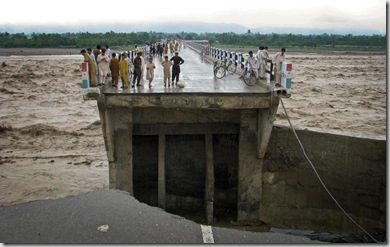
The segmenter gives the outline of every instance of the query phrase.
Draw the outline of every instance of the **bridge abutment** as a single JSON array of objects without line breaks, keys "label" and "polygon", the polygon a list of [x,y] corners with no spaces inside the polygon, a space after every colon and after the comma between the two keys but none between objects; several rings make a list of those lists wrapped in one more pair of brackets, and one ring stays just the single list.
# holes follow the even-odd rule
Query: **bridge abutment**
[{"label": "bridge abutment", "polygon": [[151,94],[107,94],[103,93],[98,103],[109,164],[109,178],[110,188],[125,190],[139,200],[172,212],[186,210],[202,212],[207,223],[212,223],[215,216],[215,208],[231,207],[235,210],[237,220],[258,219],[262,192],[262,170],[263,160],[279,101],[270,93],[205,94],[201,93],[179,94],[165,93]]}]

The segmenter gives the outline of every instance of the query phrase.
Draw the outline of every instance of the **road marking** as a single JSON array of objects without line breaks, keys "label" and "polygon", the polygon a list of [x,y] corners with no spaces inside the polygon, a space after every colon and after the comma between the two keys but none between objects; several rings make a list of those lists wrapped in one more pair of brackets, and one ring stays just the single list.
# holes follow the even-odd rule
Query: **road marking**
[{"label": "road marking", "polygon": [[202,235],[204,244],[205,243],[214,243],[213,233],[212,230],[211,226],[209,226],[201,225]]}]

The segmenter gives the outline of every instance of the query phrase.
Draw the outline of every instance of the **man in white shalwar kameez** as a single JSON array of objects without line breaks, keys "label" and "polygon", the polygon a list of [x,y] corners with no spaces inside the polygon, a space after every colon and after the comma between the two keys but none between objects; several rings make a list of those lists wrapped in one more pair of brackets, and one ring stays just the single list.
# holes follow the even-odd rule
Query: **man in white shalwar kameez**
[{"label": "man in white shalwar kameez", "polygon": [[98,55],[97,60],[98,65],[99,69],[99,82],[104,85],[106,80],[109,67],[109,63],[110,61],[109,57],[105,54],[105,48],[102,48],[101,52],[102,53]]},{"label": "man in white shalwar kameez", "polygon": [[264,75],[263,73],[262,75],[262,67],[263,67],[262,65],[264,61],[263,60],[263,51],[264,47],[262,46],[260,46],[258,52],[257,50],[256,58],[258,61],[258,74],[261,79],[263,79]]},{"label": "man in white shalwar kameez", "polygon": [[275,80],[275,84],[277,85],[281,83],[282,64],[285,60],[285,48],[282,48],[280,52],[276,53],[274,57],[274,65],[276,69]]},{"label": "man in white shalwar kameez", "polygon": [[268,53],[265,48],[262,51],[261,55],[262,59],[262,63],[259,65],[261,66],[260,69],[260,75],[259,75],[261,79],[265,79],[266,78],[265,74],[267,66],[267,62],[269,58],[268,57]]},{"label": "man in white shalwar kameez", "polygon": [[[106,49],[105,53],[108,57],[109,58],[109,62],[110,62],[112,58],[112,54],[110,49],[108,45],[105,45]],[[111,76],[111,72],[109,66],[108,69],[107,76]]]}]

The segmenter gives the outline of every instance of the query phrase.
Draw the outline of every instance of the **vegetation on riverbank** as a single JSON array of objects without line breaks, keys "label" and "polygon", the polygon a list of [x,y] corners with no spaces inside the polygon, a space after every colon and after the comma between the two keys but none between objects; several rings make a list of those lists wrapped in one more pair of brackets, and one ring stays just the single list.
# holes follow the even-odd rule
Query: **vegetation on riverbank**
[{"label": "vegetation on riverbank", "polygon": [[107,44],[112,48],[123,47],[132,47],[136,44],[142,45],[148,42],[152,43],[167,39],[207,40],[215,47],[229,47],[236,48],[257,47],[260,45],[267,45],[270,49],[284,47],[292,49],[322,50],[323,51],[331,50],[350,51],[386,51],[386,35],[353,35],[349,34],[343,35],[328,34],[316,35],[286,34],[261,34],[259,33],[253,34],[249,32],[245,34],[225,33],[204,33],[200,34],[194,33],[159,33],[155,32],[119,33],[112,32],[100,33],[90,33],[86,32],[57,34],[59,33],[37,33],[27,34],[21,33],[11,34],[6,32],[0,34],[0,48],[51,48],[55,47],[68,48],[81,48],[90,47],[94,48],[98,44],[103,46]]}]

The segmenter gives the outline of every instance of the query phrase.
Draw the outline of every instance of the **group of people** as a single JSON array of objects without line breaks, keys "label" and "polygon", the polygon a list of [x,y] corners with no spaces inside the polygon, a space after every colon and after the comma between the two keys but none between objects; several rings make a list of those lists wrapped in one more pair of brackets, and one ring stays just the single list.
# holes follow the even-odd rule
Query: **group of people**
[{"label": "group of people", "polygon": [[[120,77],[122,84],[122,88],[125,89],[129,87],[129,83],[132,77],[132,88],[142,86],[141,81],[146,70],[146,78],[149,82],[149,87],[152,87],[152,82],[154,78],[154,71],[156,66],[153,60],[155,55],[159,56],[154,50],[153,46],[146,46],[145,49],[135,46],[136,57],[131,61],[128,51],[121,54],[112,53],[107,44],[104,49],[98,44],[93,52],[91,48],[87,48],[87,51],[83,49],[80,53],[84,56],[84,62],[88,63],[90,87],[93,87],[105,84],[108,76],[111,76],[112,80],[112,86],[117,88]],[[173,86],[176,80],[176,86],[179,80],[180,66],[184,61],[178,54],[180,47],[179,42],[176,42],[176,44],[170,43],[173,48],[170,50],[171,54],[176,53],[172,58],[168,60],[168,50],[164,47],[168,47],[168,43],[161,45],[162,50],[162,54],[164,54],[164,59],[161,63],[164,73],[164,86],[165,88],[168,81],[168,87]],[[147,52],[147,63],[145,63],[144,52]],[[157,46],[160,50],[160,42]],[[170,69],[172,66],[172,75]]]},{"label": "group of people", "polygon": [[[154,71],[156,67],[154,60],[154,56],[160,56],[164,55],[164,59],[161,63],[164,72],[164,87],[174,85],[174,81],[179,82],[180,66],[185,61],[178,55],[181,45],[179,41],[162,43],[145,46],[145,51],[148,58],[146,64],[144,57],[144,49],[135,46],[136,57],[131,61],[128,51],[121,54],[112,53],[108,45],[103,48],[97,44],[95,51],[88,47],[87,51],[81,49],[81,53],[84,57],[84,62],[88,62],[90,85],[92,87],[106,84],[107,76],[111,75],[112,79],[112,86],[117,88],[119,79],[122,81],[122,88],[127,89],[132,77],[132,88],[143,85],[140,84],[146,69],[146,78],[149,82],[149,87],[152,87],[152,82],[154,78]],[[242,80],[251,69],[255,73],[256,78],[265,79],[265,75],[267,64],[269,58],[268,47],[259,45],[259,49],[255,55],[251,50],[245,62],[245,68],[240,78]],[[285,59],[285,53],[286,49],[282,48],[273,58],[274,68],[275,84],[280,84],[282,64]],[[168,53],[175,54],[172,58],[168,60]]]},{"label": "group of people", "polygon": [[[267,62],[269,59],[268,47],[264,46],[259,46],[259,50],[257,52],[255,56],[253,51],[249,51],[249,55],[245,63],[245,68],[240,78],[242,80],[251,69],[255,74],[256,78],[265,79],[265,75],[267,64]],[[286,49],[282,48],[279,52],[275,54],[272,61],[274,64],[274,69],[275,83],[280,84],[281,73],[282,65],[283,61],[285,61],[285,53]]]},{"label": "group of people", "polygon": [[91,48],[81,50],[81,53],[84,57],[84,62],[88,63],[89,72],[89,76],[90,86],[93,87],[100,85],[104,85],[107,77],[109,74],[109,64],[112,57],[111,50],[107,44],[104,49],[98,44],[93,52]]},{"label": "group of people", "polygon": [[104,85],[108,75],[109,75],[109,64],[112,57],[111,50],[107,44],[104,49],[99,45],[97,45],[95,51],[88,47],[87,51],[83,49],[81,53],[84,57],[84,62],[88,62],[89,74],[90,86],[94,87],[95,86]]},{"label": "group of people", "polygon": [[183,41],[176,40],[170,41],[166,40],[166,41],[162,43],[160,42],[152,44],[147,44],[145,47],[145,52],[147,55],[151,55],[161,57],[168,55],[169,51],[172,55],[175,52],[179,52],[181,48],[183,45]]}]

